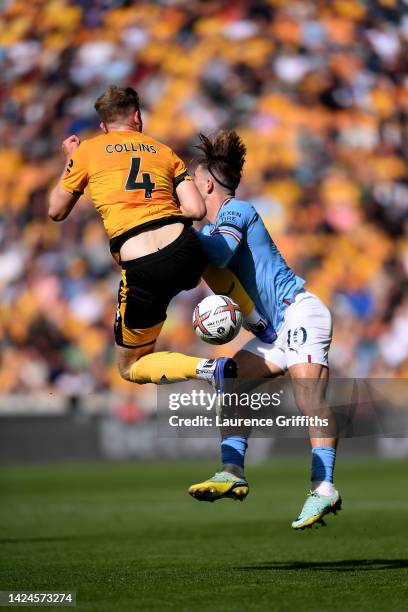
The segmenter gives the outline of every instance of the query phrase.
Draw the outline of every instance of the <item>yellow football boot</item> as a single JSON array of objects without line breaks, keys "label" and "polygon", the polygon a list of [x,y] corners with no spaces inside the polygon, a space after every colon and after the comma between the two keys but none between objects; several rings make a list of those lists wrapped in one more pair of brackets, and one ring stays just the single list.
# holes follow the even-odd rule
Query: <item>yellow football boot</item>
[{"label": "yellow football boot", "polygon": [[204,501],[213,502],[219,499],[226,498],[243,501],[249,493],[249,487],[248,483],[244,478],[240,478],[228,472],[217,472],[213,477],[201,483],[191,485],[187,491],[190,495],[199,501]]}]

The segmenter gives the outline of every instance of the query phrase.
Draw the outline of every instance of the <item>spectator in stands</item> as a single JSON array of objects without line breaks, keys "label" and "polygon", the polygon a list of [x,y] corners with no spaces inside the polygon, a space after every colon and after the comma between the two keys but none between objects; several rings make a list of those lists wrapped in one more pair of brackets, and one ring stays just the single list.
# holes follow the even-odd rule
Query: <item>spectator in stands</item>
[{"label": "spectator in stands", "polygon": [[[1,115],[0,130],[0,287],[2,294],[0,325],[1,360],[0,388],[3,392],[44,391],[55,387],[67,393],[79,388],[87,392],[127,385],[118,381],[113,364],[111,320],[116,301],[117,269],[109,257],[104,235],[92,209],[86,202],[59,228],[46,219],[45,195],[60,170],[58,143],[72,131],[87,136],[98,128],[92,102],[109,83],[132,85],[142,93],[146,130],[190,159],[198,133],[233,127],[240,131],[248,147],[248,160],[241,191],[262,213],[275,240],[297,273],[307,278],[309,289],[323,297],[333,310],[335,323],[331,368],[337,375],[400,376],[408,375],[408,305],[404,293],[408,269],[407,221],[408,201],[408,20],[405,3],[389,0],[284,3],[272,0],[230,2],[218,0],[185,3],[112,0],[7,0],[0,10]],[[169,349],[196,352],[198,341],[190,326],[192,305],[207,291],[203,286],[174,303],[161,340]]]}]

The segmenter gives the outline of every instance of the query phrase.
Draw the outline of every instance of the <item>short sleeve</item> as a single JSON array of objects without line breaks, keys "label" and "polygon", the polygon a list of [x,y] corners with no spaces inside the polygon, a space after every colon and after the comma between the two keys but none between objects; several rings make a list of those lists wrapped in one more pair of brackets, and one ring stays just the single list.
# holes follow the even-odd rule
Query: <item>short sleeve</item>
[{"label": "short sleeve", "polygon": [[66,171],[60,183],[63,189],[73,194],[76,193],[82,194],[88,182],[88,167],[86,151],[84,144],[80,144],[74,152],[67,165]]},{"label": "short sleeve", "polygon": [[173,185],[175,189],[182,181],[187,180],[193,180],[189,174],[185,164],[172,150],[173,175]]},{"label": "short sleeve", "polygon": [[238,200],[232,198],[220,207],[215,225],[208,224],[197,233],[209,260],[217,266],[222,268],[227,266],[229,262],[238,250],[245,234],[249,223],[256,213],[247,202]]},{"label": "short sleeve", "polygon": [[238,244],[241,242],[244,230],[247,224],[248,218],[248,212],[244,203],[233,199],[220,208],[217,219],[216,228],[212,231],[214,233],[232,237]]}]

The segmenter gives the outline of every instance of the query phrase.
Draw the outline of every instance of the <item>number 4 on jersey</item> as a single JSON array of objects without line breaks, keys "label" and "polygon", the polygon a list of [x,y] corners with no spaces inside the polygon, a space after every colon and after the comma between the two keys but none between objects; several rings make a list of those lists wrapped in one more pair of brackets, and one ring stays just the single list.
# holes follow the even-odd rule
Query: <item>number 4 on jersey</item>
[{"label": "number 4 on jersey", "polygon": [[132,157],[132,161],[131,166],[126,184],[126,191],[140,190],[144,190],[144,197],[148,199],[152,198],[152,192],[155,187],[155,183],[151,179],[151,174],[144,172],[142,174],[142,181],[137,181],[141,164],[141,157]]}]

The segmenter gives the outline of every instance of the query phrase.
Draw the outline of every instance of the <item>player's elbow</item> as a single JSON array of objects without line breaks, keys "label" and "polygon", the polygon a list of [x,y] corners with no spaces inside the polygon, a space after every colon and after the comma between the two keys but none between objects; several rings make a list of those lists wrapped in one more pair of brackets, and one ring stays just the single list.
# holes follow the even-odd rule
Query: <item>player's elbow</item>
[{"label": "player's elbow", "polygon": [[61,217],[61,211],[60,211],[56,201],[57,198],[56,189],[54,188],[49,195],[48,202],[48,211],[47,211],[49,219],[56,222],[62,220]]},{"label": "player's elbow", "polygon": [[69,214],[77,198],[63,191],[57,186],[51,192],[49,197],[48,206],[48,216],[52,221],[57,222],[63,221]]},{"label": "player's elbow", "polygon": [[206,216],[207,212],[204,202],[200,201],[193,204],[189,203],[190,204],[180,204],[180,210],[184,216],[193,220],[200,221]]},{"label": "player's elbow", "polygon": [[194,183],[191,181],[184,181],[176,187],[176,192],[182,214],[186,217],[197,221],[202,219],[206,216],[207,212],[205,203]]},{"label": "player's elbow", "polygon": [[205,203],[202,201],[200,204],[197,214],[196,220],[200,221],[201,220],[207,215],[207,209]]},{"label": "player's elbow", "polygon": [[201,221],[206,216],[207,212],[205,206],[203,211],[203,209],[197,210],[194,212],[193,213],[190,218],[193,220],[197,221]]},{"label": "player's elbow", "polygon": [[63,221],[66,217],[66,213],[58,207],[51,201],[50,202],[48,209],[48,216],[52,221],[57,222]]},{"label": "player's elbow", "polygon": [[56,211],[55,211],[51,208],[49,208],[48,211],[48,215],[49,219],[55,222],[59,222],[64,220],[65,216],[60,213]]}]

